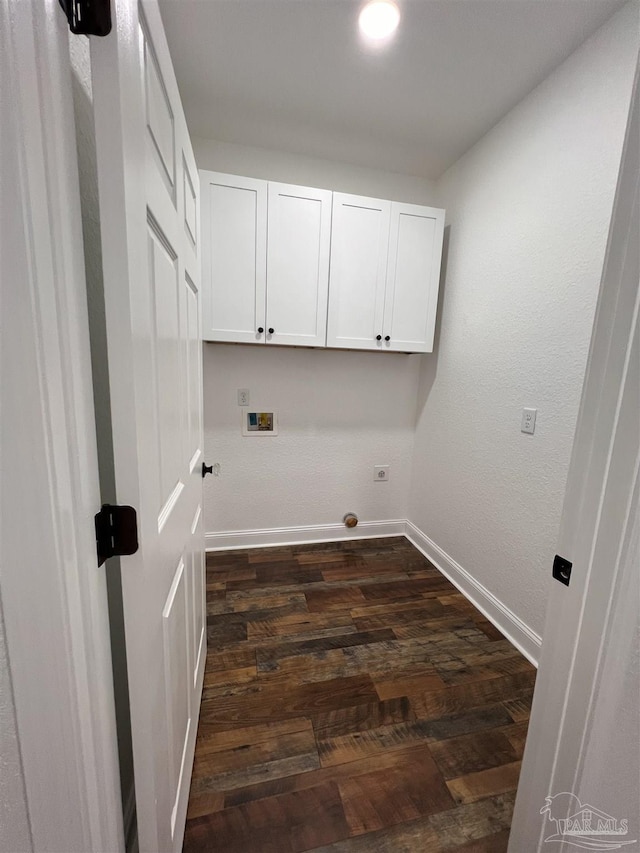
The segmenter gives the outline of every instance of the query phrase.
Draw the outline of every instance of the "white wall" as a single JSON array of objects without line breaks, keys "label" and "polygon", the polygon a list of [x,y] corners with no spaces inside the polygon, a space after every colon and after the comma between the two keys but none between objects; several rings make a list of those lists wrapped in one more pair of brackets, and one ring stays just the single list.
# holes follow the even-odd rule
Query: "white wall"
[{"label": "white wall", "polygon": [[[210,532],[340,523],[346,511],[355,511],[363,522],[406,518],[414,429],[419,357],[400,354],[367,353],[261,346],[204,344],[205,460],[221,463],[221,477],[207,477],[205,484],[205,529]],[[249,388],[252,408],[277,411],[279,435],[271,437],[242,437],[241,432],[241,410],[237,403],[237,388]],[[373,482],[373,465],[390,464],[389,483]]]},{"label": "white wall", "polygon": [[[419,361],[417,356],[215,344],[204,344],[205,456],[208,463],[220,462],[223,475],[205,480],[205,530],[212,532],[340,523],[345,511],[356,511],[363,522],[406,518]],[[197,138],[193,140],[197,165],[201,168],[376,197],[426,204],[433,204],[434,188],[426,179],[360,168],[337,162]],[[252,404],[276,407],[280,421],[279,436],[271,438],[242,438],[240,431],[240,414],[236,394],[237,388],[250,388]],[[374,464],[391,464],[391,477],[387,484],[373,483]]]},{"label": "white wall", "polygon": [[345,163],[283,152],[275,150],[198,138],[193,138],[192,142],[198,168],[251,177],[386,199],[421,204],[433,204],[434,184],[426,178],[353,166]]},{"label": "white wall", "polygon": [[[467,153],[437,183],[438,200],[450,224],[447,266],[436,351],[422,362],[409,519],[538,635],[542,632],[548,576],[556,546],[561,509],[629,105],[638,39],[637,7],[626,6]],[[521,408],[526,406],[538,408],[537,432],[532,437],[520,433]]]}]

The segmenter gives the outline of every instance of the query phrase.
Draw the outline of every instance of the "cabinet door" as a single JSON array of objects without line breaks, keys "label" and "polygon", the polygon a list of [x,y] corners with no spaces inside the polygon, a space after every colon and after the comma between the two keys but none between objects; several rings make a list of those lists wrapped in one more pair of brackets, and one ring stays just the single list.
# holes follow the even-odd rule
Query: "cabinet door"
[{"label": "cabinet door", "polygon": [[267,343],[314,346],[324,346],[326,342],[326,325],[332,193],[328,191],[273,183],[269,183],[267,273]]},{"label": "cabinet door", "polygon": [[441,261],[445,210],[393,202],[391,206],[391,220],[384,320],[383,342],[386,349],[407,352],[432,352],[433,346]]},{"label": "cabinet door", "polygon": [[267,207],[267,185],[265,181],[204,171],[200,171],[202,203],[202,245],[203,339],[213,341],[250,342],[264,342],[266,331],[258,332],[259,327],[265,330]]},{"label": "cabinet door", "polygon": [[376,340],[378,335],[382,338],[391,202],[363,197],[334,193],[333,205],[327,346],[361,349],[382,349],[383,341]]}]

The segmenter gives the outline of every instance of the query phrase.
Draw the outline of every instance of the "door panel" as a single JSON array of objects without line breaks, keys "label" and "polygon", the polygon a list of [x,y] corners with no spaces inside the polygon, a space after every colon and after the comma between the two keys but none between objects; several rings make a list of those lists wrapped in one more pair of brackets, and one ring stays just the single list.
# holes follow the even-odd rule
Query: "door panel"
[{"label": "door panel", "polygon": [[327,346],[363,349],[381,349],[383,344],[375,339],[378,334],[382,335],[391,203],[387,201],[334,193],[331,238],[331,256],[327,342]]},{"label": "door panel", "polygon": [[433,347],[444,225],[444,210],[393,202],[391,206],[391,222],[383,337],[389,336],[390,340],[383,343],[386,349],[411,352],[431,352]]},{"label": "door panel", "polygon": [[145,112],[148,130],[169,183],[172,188],[175,184],[175,133],[173,113],[155,55],[148,39],[146,39],[144,49]]},{"label": "door panel", "polygon": [[175,395],[182,389],[180,355],[181,336],[179,327],[180,305],[178,282],[177,255],[152,226],[150,232],[150,253],[149,262],[150,284],[149,290],[152,307],[152,357],[155,368],[155,388],[156,404],[155,421],[159,454],[160,490],[160,506],[165,506],[180,479],[181,468],[180,437],[180,424],[175,422],[181,408],[176,406]]},{"label": "door panel", "polygon": [[[192,633],[192,653],[191,657],[193,685],[196,686],[206,648],[206,585],[205,556],[202,550],[193,550],[191,556],[191,575],[190,586],[192,599],[190,611],[192,615],[191,623]],[[203,519],[201,506],[198,506],[191,528],[194,541],[200,541],[203,536]]]},{"label": "door panel", "polygon": [[264,334],[256,330],[265,327],[267,203],[267,185],[264,181],[200,171],[203,196],[202,210],[204,242],[203,269],[205,304],[203,336],[206,340],[242,342],[264,342]]},{"label": "door panel", "polygon": [[181,557],[163,611],[163,650],[165,665],[165,699],[167,710],[167,740],[166,747],[169,758],[169,801],[171,808],[171,833],[175,834],[175,825],[180,793],[180,783],[186,758],[189,729],[191,724],[190,703],[188,618],[185,564]]},{"label": "door panel", "polygon": [[[326,325],[332,192],[274,183],[269,183],[267,270],[267,343],[323,346],[326,340]],[[269,333],[268,328],[273,328],[275,333]]]},{"label": "door panel", "polygon": [[110,385],[117,500],[133,505],[138,513],[140,550],[121,561],[139,844],[142,853],[181,850],[204,667],[204,559],[202,523],[202,381],[201,362],[198,176],[158,8],[153,1],[115,0],[115,30],[108,39],[91,41]]},{"label": "door panel", "polygon": [[198,180],[191,176],[186,162],[183,157],[183,172],[184,184],[183,188],[184,196],[184,219],[186,228],[194,248],[197,246],[197,228],[198,208],[197,197],[193,182]]},{"label": "door panel", "polygon": [[190,275],[185,272],[184,298],[185,336],[186,343],[184,364],[185,374],[183,386],[186,390],[187,396],[186,410],[187,420],[187,454],[190,460],[189,471],[193,471],[201,452],[202,396],[202,373],[201,369],[202,355],[200,336],[200,307],[198,290]]}]

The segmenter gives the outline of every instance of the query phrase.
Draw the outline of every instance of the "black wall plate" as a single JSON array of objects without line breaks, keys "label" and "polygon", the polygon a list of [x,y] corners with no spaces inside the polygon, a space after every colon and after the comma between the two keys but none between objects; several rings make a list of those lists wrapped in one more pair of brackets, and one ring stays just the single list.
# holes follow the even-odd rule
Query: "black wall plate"
[{"label": "black wall plate", "polygon": [[567,586],[569,586],[572,567],[572,562],[556,554],[553,565],[553,578]]}]

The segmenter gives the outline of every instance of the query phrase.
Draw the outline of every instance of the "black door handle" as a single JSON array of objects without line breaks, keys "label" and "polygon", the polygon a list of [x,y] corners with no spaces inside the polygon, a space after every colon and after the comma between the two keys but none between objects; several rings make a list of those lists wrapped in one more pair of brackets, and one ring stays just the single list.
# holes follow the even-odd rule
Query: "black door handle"
[{"label": "black door handle", "polygon": [[269,334],[274,334],[274,330],[271,326],[268,330]]},{"label": "black door handle", "polygon": [[202,475],[203,479],[207,474],[209,474],[213,473],[213,465],[209,466],[207,466],[203,461],[202,466]]},{"label": "black door handle", "polygon": [[386,336],[385,337],[385,341],[388,342],[390,341],[390,336],[388,335]]},{"label": "black door handle", "polygon": [[258,327],[257,331],[261,334],[264,332],[264,327],[260,326],[262,327]]},{"label": "black door handle", "polygon": [[382,337],[379,333],[376,337],[377,342],[378,341],[382,340]]}]

